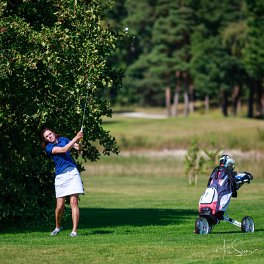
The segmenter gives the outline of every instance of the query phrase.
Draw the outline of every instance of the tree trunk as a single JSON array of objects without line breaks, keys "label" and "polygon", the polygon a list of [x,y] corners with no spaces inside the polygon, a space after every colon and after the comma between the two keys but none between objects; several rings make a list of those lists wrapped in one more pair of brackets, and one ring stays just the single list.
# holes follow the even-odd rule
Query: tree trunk
[{"label": "tree trunk", "polygon": [[248,104],[248,115],[247,113],[248,118],[253,118],[254,114],[254,108],[253,110],[254,102],[254,98],[255,88],[255,84],[254,80],[251,80],[249,88]]},{"label": "tree trunk", "polygon": [[237,112],[240,113],[242,108],[242,104],[241,97],[239,96],[237,104]]},{"label": "tree trunk", "polygon": [[175,75],[176,77],[176,85],[174,95],[173,101],[173,105],[172,114],[174,117],[177,116],[178,112],[178,107],[180,91],[181,86],[180,75],[181,74],[180,71],[176,71]]},{"label": "tree trunk", "polygon": [[169,118],[171,115],[171,89],[170,87],[166,87],[165,95],[166,99],[166,104],[167,114]]},{"label": "tree trunk", "polygon": [[233,116],[237,116],[238,106],[239,96],[240,92],[240,88],[237,84],[236,87],[235,85],[233,89],[232,100],[232,112]]},{"label": "tree trunk", "polygon": [[262,118],[263,116],[263,87],[260,81],[259,81],[255,84],[257,84],[256,90],[257,94],[257,112],[256,114],[257,118]]},{"label": "tree trunk", "polygon": [[192,82],[189,84],[189,92],[190,98],[189,109],[190,113],[193,113],[194,111],[194,86]]},{"label": "tree trunk", "polygon": [[205,105],[205,113],[208,113],[210,108],[210,99],[208,95],[207,96],[206,94],[204,103]]},{"label": "tree trunk", "polygon": [[226,90],[225,89],[222,93],[222,104],[221,102],[222,112],[225,117],[229,116],[228,115],[228,95]]},{"label": "tree trunk", "polygon": [[263,118],[264,116],[264,94],[262,94],[261,99],[261,114]]},{"label": "tree trunk", "polygon": [[175,118],[177,116],[178,112],[179,95],[180,89],[178,86],[178,84],[175,90],[173,101],[173,107],[172,114]]},{"label": "tree trunk", "polygon": [[184,116],[188,116],[189,114],[189,101],[188,86],[188,78],[187,73],[185,73],[183,74],[184,84]]},{"label": "tree trunk", "polygon": [[184,116],[188,116],[189,114],[189,98],[188,91],[185,90],[184,93]]}]

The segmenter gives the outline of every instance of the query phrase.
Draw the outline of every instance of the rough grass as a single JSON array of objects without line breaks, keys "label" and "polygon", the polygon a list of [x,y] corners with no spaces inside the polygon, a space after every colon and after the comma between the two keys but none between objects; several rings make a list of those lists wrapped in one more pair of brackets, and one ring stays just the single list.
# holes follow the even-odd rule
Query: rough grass
[{"label": "rough grass", "polygon": [[240,149],[244,151],[248,151],[252,149],[257,150],[264,150],[264,124],[263,120],[250,119],[241,117],[232,117],[224,118],[215,114],[207,115],[192,115],[187,118],[181,117],[157,120],[149,119],[129,118],[115,114],[111,120],[106,119],[104,123],[105,128],[111,131],[111,133],[118,141],[121,150],[142,149],[180,149],[187,148],[193,139],[197,139],[202,147],[211,147],[213,143],[218,145],[225,149]]},{"label": "rough grass", "polygon": [[[184,176],[182,160],[174,157],[159,157],[121,156],[116,157],[103,158],[100,162],[86,164],[88,170],[82,175],[87,195],[81,197],[80,203],[81,215],[78,237],[72,238],[68,236],[71,230],[70,210],[67,208],[63,225],[65,229],[57,237],[50,237],[49,232],[54,228],[53,224],[38,225],[22,229],[7,229],[0,237],[0,263],[130,263],[261,263],[264,259],[264,228],[262,212],[263,202],[264,179],[260,175],[249,185],[243,186],[239,192],[239,197],[231,201],[229,214],[240,221],[245,214],[254,217],[257,232],[248,234],[241,233],[239,228],[223,222],[214,228],[213,233],[205,236],[193,234],[194,224],[197,217],[197,208],[199,197],[204,190],[207,177],[200,177],[198,187],[187,186],[187,180]],[[254,168],[254,163],[248,164],[248,168]],[[243,163],[239,166],[243,168]]]}]

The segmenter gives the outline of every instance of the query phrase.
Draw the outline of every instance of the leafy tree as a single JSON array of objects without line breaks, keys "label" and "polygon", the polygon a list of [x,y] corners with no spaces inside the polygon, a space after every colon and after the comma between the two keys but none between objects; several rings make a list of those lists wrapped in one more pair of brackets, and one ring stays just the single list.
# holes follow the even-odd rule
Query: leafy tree
[{"label": "leafy tree", "polygon": [[[151,37],[152,35],[152,30],[154,19],[156,0],[137,1],[129,0],[125,0],[124,5],[127,15],[120,23],[123,29],[127,28],[130,41],[123,47],[123,51],[118,53],[123,55],[123,67],[126,71],[123,82],[123,88],[119,93],[117,101],[122,104],[130,104],[132,103],[154,105],[158,103],[157,98],[151,97],[152,89],[156,88],[151,86],[152,82],[149,84],[145,77],[149,75],[149,73],[141,70],[145,67],[146,71],[148,67],[148,61],[146,57],[152,47]],[[153,80],[154,84],[157,80]]]},{"label": "leafy tree", "polygon": [[153,105],[153,106],[161,104],[160,91],[160,87],[162,87],[163,80],[159,76],[154,74],[150,72],[150,63],[146,54],[142,54],[135,62],[128,67],[124,80],[123,85],[124,83],[124,88],[127,93],[125,98],[127,98],[127,103],[132,103],[142,105]]},{"label": "leafy tree", "polygon": [[[243,21],[245,13],[241,12],[244,4],[240,1],[210,1],[204,0],[199,2],[196,8],[197,10],[197,24],[195,32],[192,37],[192,72],[195,82],[195,86],[201,96],[220,98],[223,113],[226,117],[228,114],[228,99],[232,92],[233,87],[237,85],[242,85],[238,82],[240,74],[244,73],[241,61],[231,50],[230,46],[223,39],[224,35],[223,32],[232,24]],[[233,43],[233,49],[235,44]],[[235,78],[230,78],[231,76]]]},{"label": "leafy tree", "polygon": [[251,78],[249,98],[249,105],[248,116],[253,118],[253,106],[254,96],[258,97],[257,98],[257,116],[264,116],[264,108],[263,97],[264,99],[263,91],[264,57],[263,53],[264,51],[264,45],[263,43],[264,39],[262,30],[264,25],[264,17],[263,13],[264,9],[264,5],[263,1],[256,0],[254,1],[247,1],[248,9],[248,17],[247,21],[248,29],[248,42],[245,48],[244,53],[244,61],[246,69],[248,73]]},{"label": "leafy tree", "polygon": [[222,103],[222,110],[224,115],[227,116],[227,98],[229,89],[229,85],[227,80],[229,72],[228,70],[230,61],[229,57],[226,51],[221,44],[221,39],[218,35],[218,37],[212,37],[205,40],[204,39],[202,43],[197,40],[201,38],[199,36],[197,39],[193,38],[193,46],[192,71],[194,78],[195,82],[195,86],[200,96],[207,96],[211,98],[215,98],[220,101],[221,97],[223,99]]},{"label": "leafy tree", "polygon": [[85,98],[87,91],[89,100],[86,119],[84,121],[85,137],[83,141],[84,148],[82,154],[84,159],[97,160],[101,154],[109,155],[111,152],[118,153],[118,148],[114,138],[102,126],[102,116],[111,117],[111,110],[109,100],[109,92],[113,87],[120,88],[121,73],[110,66],[109,58],[122,36],[103,26],[104,12],[96,0],[86,1],[57,0],[29,1],[2,1],[0,8],[0,83],[1,89],[0,128],[0,160],[1,164],[0,175],[1,200],[0,205],[0,219],[12,219],[21,217],[45,214],[52,201],[53,189],[53,174],[51,161],[44,155],[40,146],[40,130],[45,126],[51,127],[56,131],[70,138],[80,129]]},{"label": "leafy tree", "polygon": [[152,48],[152,44],[151,40],[152,36],[152,30],[153,24],[156,18],[155,15],[155,10],[158,0],[147,0],[143,1],[125,0],[125,7],[127,11],[127,17],[123,21],[122,25],[129,28],[129,32],[137,38],[138,43],[137,52],[143,53],[145,54],[149,52]]},{"label": "leafy tree", "polygon": [[242,54],[247,42],[247,36],[246,32],[247,28],[245,19],[243,16],[243,20],[231,23],[226,27],[222,33],[222,37],[224,46],[228,49],[233,59],[232,62],[232,67],[230,67],[230,75],[233,76],[231,84],[233,85],[232,95],[233,103],[233,115],[236,116],[238,107],[243,90],[243,88],[248,81],[249,77],[245,69],[242,58]]},{"label": "leafy tree", "polygon": [[158,0],[156,1],[143,1],[139,2],[131,1],[126,2],[128,10],[128,18],[125,20],[128,24],[133,22],[134,28],[137,28],[137,35],[140,40],[139,49],[142,53],[135,62],[128,69],[127,75],[124,80],[124,87],[132,85],[136,91],[140,92],[143,97],[142,102],[148,104],[163,104],[165,89],[168,97],[166,101],[169,116],[171,114],[170,105],[171,104],[170,93],[171,88],[174,84],[176,71],[188,72],[189,52],[189,39],[192,23],[192,10],[181,1]]},{"label": "leafy tree", "polygon": [[189,113],[189,111],[193,111],[194,90],[193,79],[191,75],[191,63],[190,65],[191,57],[191,36],[193,33],[195,21],[195,13],[192,5],[192,1],[179,1],[178,5],[178,9],[174,11],[175,20],[175,24],[174,35],[176,36],[175,43],[174,51],[172,56],[175,58],[175,62],[174,67],[173,66],[176,85],[174,92],[174,97],[173,104],[174,108],[173,113],[176,117],[177,111],[177,106],[179,95],[179,88],[182,87],[183,88],[184,100],[185,105],[184,108],[184,114],[186,117]]},{"label": "leafy tree", "polygon": [[[122,67],[127,70],[123,80],[124,88],[119,95],[118,101],[125,104],[134,103],[149,105],[164,105],[165,91],[169,98],[167,98],[168,112],[177,113],[177,103],[180,97],[180,91],[184,90],[185,106],[185,114],[193,108],[187,106],[189,100],[205,98],[209,106],[209,100],[214,99],[212,103],[221,105],[223,114],[227,117],[230,102],[232,102],[232,113],[236,115],[240,99],[244,96],[248,96],[248,116],[253,117],[254,102],[257,101],[257,115],[263,115],[263,107],[262,52],[262,12],[263,5],[261,1],[217,0],[184,1],[162,0],[147,0],[141,1],[123,0],[116,3],[116,10],[110,18],[116,21],[116,27],[129,28],[130,35],[134,37],[131,46],[124,46],[122,50],[118,51],[119,57],[114,61],[122,61]],[[174,99],[170,97],[170,90],[174,90]],[[172,101],[174,102],[173,112],[169,107]]]}]

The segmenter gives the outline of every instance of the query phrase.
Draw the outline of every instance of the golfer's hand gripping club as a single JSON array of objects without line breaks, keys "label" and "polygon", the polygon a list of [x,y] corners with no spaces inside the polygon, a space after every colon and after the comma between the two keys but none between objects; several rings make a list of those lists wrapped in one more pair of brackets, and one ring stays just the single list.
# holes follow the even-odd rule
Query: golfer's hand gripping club
[{"label": "golfer's hand gripping club", "polygon": [[[79,139],[79,144],[80,150],[83,148],[82,144],[83,136]],[[83,125],[78,133],[82,133],[82,136],[83,134]]]},{"label": "golfer's hand gripping club", "polygon": [[83,145],[81,141],[82,141],[83,137],[83,131],[81,130],[77,133],[76,138],[77,136],[78,140],[76,143],[76,149],[80,152],[82,152],[83,148]]}]

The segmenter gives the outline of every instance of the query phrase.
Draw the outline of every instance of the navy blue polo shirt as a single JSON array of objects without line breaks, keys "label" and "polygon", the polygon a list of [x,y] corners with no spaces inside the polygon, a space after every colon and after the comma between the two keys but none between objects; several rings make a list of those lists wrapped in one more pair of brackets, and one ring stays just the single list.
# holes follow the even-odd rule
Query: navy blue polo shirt
[{"label": "navy blue polo shirt", "polygon": [[58,143],[49,143],[47,144],[45,149],[47,154],[52,157],[53,160],[55,164],[55,171],[56,175],[63,173],[64,170],[69,167],[77,167],[70,154],[70,150],[65,153],[52,154],[52,149],[55,147],[63,147],[69,143],[70,141],[70,140],[64,137],[60,137],[57,139]]}]

